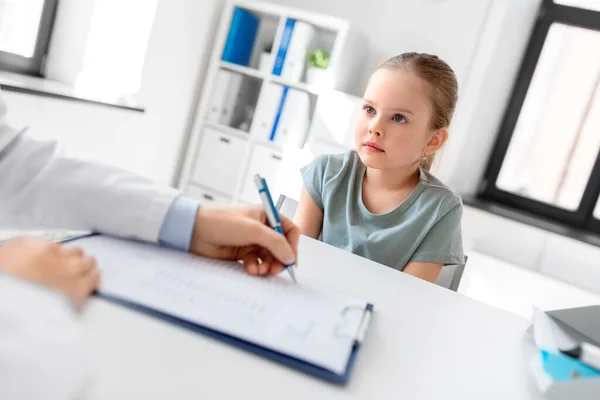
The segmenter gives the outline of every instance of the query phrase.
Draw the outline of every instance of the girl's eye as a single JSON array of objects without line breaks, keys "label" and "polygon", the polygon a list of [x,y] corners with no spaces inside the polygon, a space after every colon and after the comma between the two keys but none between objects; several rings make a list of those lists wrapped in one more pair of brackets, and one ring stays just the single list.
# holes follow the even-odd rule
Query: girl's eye
[{"label": "girl's eye", "polygon": [[406,123],[407,121],[405,117],[401,114],[396,114],[393,116],[393,120],[396,122],[401,123]]},{"label": "girl's eye", "polygon": [[376,110],[372,107],[368,105],[366,105],[362,108],[366,111],[367,114],[373,114],[375,111]]}]

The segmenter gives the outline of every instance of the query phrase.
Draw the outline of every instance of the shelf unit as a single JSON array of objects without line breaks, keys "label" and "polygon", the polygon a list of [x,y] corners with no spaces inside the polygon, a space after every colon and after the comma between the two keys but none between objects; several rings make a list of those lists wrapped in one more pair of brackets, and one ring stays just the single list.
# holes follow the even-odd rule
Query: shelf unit
[{"label": "shelf unit", "polygon": [[[288,179],[282,173],[282,165],[290,164],[286,158],[289,153],[293,153],[312,140],[311,135],[316,134],[312,127],[314,114],[320,97],[336,91],[357,92],[362,88],[355,87],[363,67],[355,61],[360,59],[360,52],[364,50],[364,38],[355,32],[348,21],[320,14],[264,2],[239,0],[228,2],[224,8],[215,40],[200,101],[194,115],[194,121],[182,168],[178,185],[183,192],[207,205],[244,204],[259,202],[259,197],[252,185],[252,177],[256,172],[265,176],[275,196],[279,193],[280,182]],[[251,129],[255,109],[267,84],[275,84],[308,93],[311,102],[310,113],[311,127],[301,139],[293,144],[269,141],[266,137],[258,137]],[[277,50],[288,18],[310,24],[315,32],[315,47],[329,49],[331,55],[325,83],[318,85],[306,83],[303,79],[295,81],[271,74]],[[242,8],[259,18],[256,40],[248,66],[222,61],[223,51],[235,8]],[[218,77],[221,70],[241,75],[241,85],[236,100],[235,113],[229,126],[208,118],[215,90],[219,89]],[[272,42],[272,53],[267,68],[259,69],[261,53],[266,46]]]},{"label": "shelf unit", "polygon": [[220,64],[220,68],[246,76],[260,79],[264,81],[271,81],[286,86],[317,95],[321,92],[322,88],[318,85],[313,85],[301,82],[296,82],[286,79],[251,68],[234,64],[229,62],[221,61]]}]

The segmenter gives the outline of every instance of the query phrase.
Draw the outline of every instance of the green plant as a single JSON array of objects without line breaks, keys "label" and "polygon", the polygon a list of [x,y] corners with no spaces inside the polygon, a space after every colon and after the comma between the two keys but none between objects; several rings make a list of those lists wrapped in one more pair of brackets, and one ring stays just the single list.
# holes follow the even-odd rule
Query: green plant
[{"label": "green plant", "polygon": [[330,58],[330,54],[326,50],[320,49],[316,49],[309,52],[308,62],[309,66],[317,68],[326,69],[328,66]]}]

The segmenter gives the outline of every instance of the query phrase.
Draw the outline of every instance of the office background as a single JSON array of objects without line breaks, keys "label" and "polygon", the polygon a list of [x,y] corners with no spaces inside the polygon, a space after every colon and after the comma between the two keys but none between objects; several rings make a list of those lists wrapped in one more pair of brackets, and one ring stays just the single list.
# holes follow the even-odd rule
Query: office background
[{"label": "office background", "polygon": [[[545,206],[520,201],[518,197],[551,202],[542,190],[508,198],[489,188],[489,161],[499,158],[496,144],[509,143],[520,112],[509,108],[519,101],[512,95],[517,83],[525,94],[533,77],[519,79],[528,61],[532,72],[538,63],[526,58],[543,47],[551,24],[569,17],[588,25],[585,49],[600,49],[597,18],[600,7],[595,1],[561,1],[567,5],[585,8],[585,12],[559,14],[541,11],[553,7],[547,0],[431,0],[409,1],[375,0],[370,2],[278,0],[271,3],[348,20],[367,42],[359,61],[363,68],[354,78],[361,87],[377,64],[389,56],[408,51],[426,52],[438,55],[452,66],[459,80],[460,100],[451,129],[450,140],[433,170],[441,179],[464,196],[467,205],[464,218],[465,246],[471,256],[460,292],[526,316],[532,303],[563,301],[555,306],[570,306],[595,300],[600,290],[600,272],[595,261],[600,253],[593,225],[572,222],[564,213],[544,212]],[[53,20],[52,34],[47,43],[47,55],[38,59],[38,70],[43,67],[45,78],[27,78],[3,71],[0,78],[12,123],[18,126],[30,126],[32,136],[60,141],[68,155],[93,158],[129,169],[164,184],[177,185],[210,66],[210,59],[225,2],[216,0],[139,0],[117,1],[83,0],[41,1],[32,1],[30,12],[41,10],[39,27]],[[590,100],[576,109],[598,116],[597,90],[589,94],[561,93]],[[554,148],[545,148],[538,154],[523,149],[516,158],[527,159],[538,157],[542,169],[554,166],[543,154],[558,154]],[[598,146],[593,135],[586,146],[593,149],[592,166],[579,167],[585,185],[593,168]],[[7,22],[17,1],[0,0],[0,19]],[[3,52],[0,56],[4,69],[20,69],[17,64]],[[578,208],[577,200],[562,199],[554,202],[563,208]],[[600,71],[598,60],[590,58],[588,64],[596,69],[585,73],[592,77]],[[563,80],[582,72],[566,65]],[[503,192],[519,195],[521,189],[508,183]],[[9,25],[2,23],[0,39],[10,37]],[[554,143],[559,147],[575,147],[576,141],[564,142],[556,139]],[[546,24],[546,31],[533,43],[539,24]],[[576,165],[550,174],[559,176],[578,169]],[[577,58],[600,53],[591,50],[570,56]],[[21,70],[35,75],[35,63]],[[57,8],[52,12],[44,12],[53,5]]]}]

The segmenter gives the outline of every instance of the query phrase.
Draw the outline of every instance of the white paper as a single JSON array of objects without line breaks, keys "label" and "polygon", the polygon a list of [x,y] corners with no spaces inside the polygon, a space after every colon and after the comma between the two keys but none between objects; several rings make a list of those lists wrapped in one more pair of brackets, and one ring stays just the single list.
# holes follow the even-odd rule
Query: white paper
[{"label": "white paper", "polygon": [[324,291],[300,282],[297,286],[283,276],[268,278],[254,277],[247,275],[238,263],[208,259],[151,245],[119,240],[100,236],[79,240],[72,244],[81,247],[89,254],[95,256],[102,273],[100,292],[134,302],[216,330],[327,369],[339,374],[344,372],[354,344],[354,339],[366,306],[365,301]]}]

